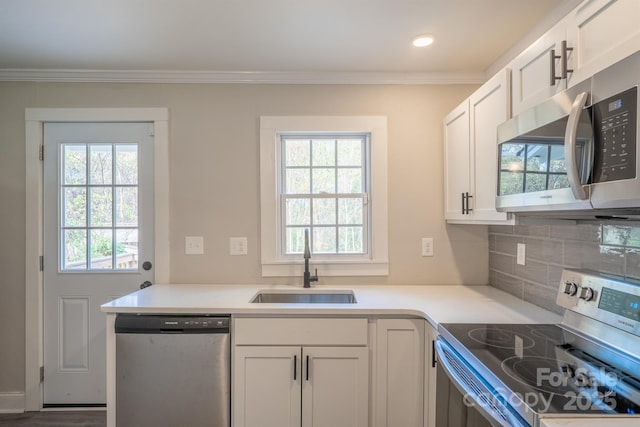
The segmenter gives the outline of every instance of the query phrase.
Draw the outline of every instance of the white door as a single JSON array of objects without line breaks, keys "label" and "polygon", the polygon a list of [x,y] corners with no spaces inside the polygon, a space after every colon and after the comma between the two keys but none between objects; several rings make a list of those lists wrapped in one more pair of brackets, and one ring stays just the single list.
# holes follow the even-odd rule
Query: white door
[{"label": "white door", "polygon": [[303,351],[302,416],[302,427],[368,427],[369,397],[369,366],[368,355],[369,349],[365,347],[304,347]]},{"label": "white door", "polygon": [[44,267],[44,405],[89,405],[106,403],[105,318],[100,311],[101,304],[138,289],[142,283],[153,281],[153,123],[44,123]]}]

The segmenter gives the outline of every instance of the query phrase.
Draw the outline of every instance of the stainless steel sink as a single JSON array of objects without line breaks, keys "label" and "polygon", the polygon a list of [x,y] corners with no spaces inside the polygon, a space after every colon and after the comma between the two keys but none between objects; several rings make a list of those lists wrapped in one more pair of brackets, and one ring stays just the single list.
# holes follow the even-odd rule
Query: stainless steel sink
[{"label": "stainless steel sink", "polygon": [[302,291],[298,292],[286,291],[259,291],[250,302],[253,303],[275,303],[298,304],[352,304],[357,302],[353,291],[339,291],[317,292]]}]

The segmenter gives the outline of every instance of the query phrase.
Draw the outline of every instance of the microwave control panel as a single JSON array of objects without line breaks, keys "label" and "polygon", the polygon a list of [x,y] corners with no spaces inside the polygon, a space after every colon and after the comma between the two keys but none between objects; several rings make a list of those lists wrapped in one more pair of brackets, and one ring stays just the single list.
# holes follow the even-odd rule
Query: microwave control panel
[{"label": "microwave control panel", "polygon": [[622,180],[635,178],[636,171],[637,127],[637,87],[632,88],[614,96],[595,103],[592,107],[592,117],[593,121],[595,150],[592,182],[597,183]]}]

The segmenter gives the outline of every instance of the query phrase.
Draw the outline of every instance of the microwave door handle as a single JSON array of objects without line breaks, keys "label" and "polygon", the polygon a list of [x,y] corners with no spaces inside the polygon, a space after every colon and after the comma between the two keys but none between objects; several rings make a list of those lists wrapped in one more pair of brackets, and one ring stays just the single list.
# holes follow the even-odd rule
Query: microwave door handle
[{"label": "microwave door handle", "polygon": [[567,176],[569,184],[574,196],[578,200],[587,200],[589,196],[582,183],[580,178],[580,174],[576,160],[576,156],[577,134],[580,115],[583,111],[589,95],[585,92],[582,92],[575,98],[569,115],[565,135],[565,140],[564,151],[567,169]]}]

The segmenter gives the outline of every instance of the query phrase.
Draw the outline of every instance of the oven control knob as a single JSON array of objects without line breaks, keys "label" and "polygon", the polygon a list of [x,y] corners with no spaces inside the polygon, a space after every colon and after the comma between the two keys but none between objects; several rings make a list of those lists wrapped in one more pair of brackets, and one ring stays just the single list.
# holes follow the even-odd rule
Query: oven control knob
[{"label": "oven control knob", "polygon": [[561,368],[562,372],[565,376],[569,378],[573,378],[575,374],[575,372],[573,368],[569,365],[563,365]]},{"label": "oven control knob", "polygon": [[579,298],[588,301],[592,300],[594,297],[594,291],[592,288],[588,287],[582,287],[580,293]]},{"label": "oven control knob", "polygon": [[563,293],[568,294],[566,295],[573,296],[577,294],[578,288],[577,284],[571,281],[567,281],[565,282],[564,283],[564,288]]}]

